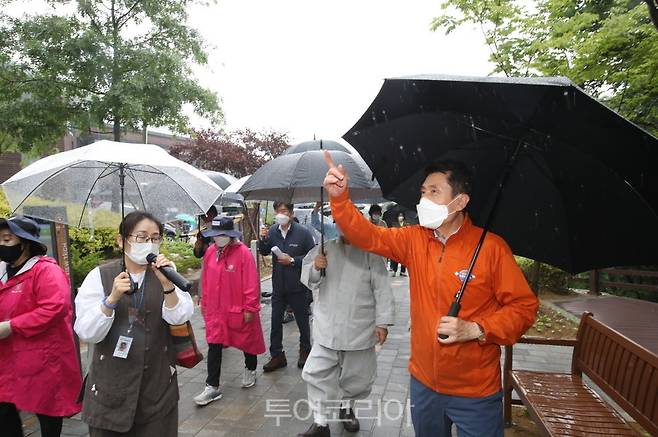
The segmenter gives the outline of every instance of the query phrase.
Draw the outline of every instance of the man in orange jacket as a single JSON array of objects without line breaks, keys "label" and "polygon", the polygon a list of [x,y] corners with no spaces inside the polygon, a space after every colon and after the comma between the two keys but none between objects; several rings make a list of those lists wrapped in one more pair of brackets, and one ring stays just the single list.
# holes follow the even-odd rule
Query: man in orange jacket
[{"label": "man in orange jacket", "polygon": [[[471,183],[469,171],[461,162],[443,161],[426,169],[426,178],[420,190],[421,200],[417,207],[420,225],[401,228],[383,228],[370,224],[351,203],[348,192],[348,176],[343,168],[335,166],[329,154],[324,153],[329,169],[324,184],[331,197],[332,216],[353,245],[396,261],[408,267],[410,279],[411,319],[411,355],[409,364],[412,420],[417,437],[449,436],[452,423],[457,426],[459,436],[503,436],[503,423],[500,360],[500,345],[513,344],[534,322],[539,302],[529,287],[508,246],[503,239],[492,233],[487,234],[461,302],[459,317],[446,316],[456,293],[464,280],[482,229],[473,225],[465,210],[470,199]],[[440,339],[439,334],[447,335],[447,339]]]}]

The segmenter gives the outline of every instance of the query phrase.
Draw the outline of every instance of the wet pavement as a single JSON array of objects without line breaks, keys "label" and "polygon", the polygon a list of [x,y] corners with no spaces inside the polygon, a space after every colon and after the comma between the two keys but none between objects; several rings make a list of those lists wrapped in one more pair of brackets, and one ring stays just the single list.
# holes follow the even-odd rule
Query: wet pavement
[{"label": "wet pavement", "polygon": [[[223,398],[204,407],[197,407],[191,399],[204,389],[206,374],[206,360],[191,369],[179,368],[180,399],[179,404],[179,437],[201,437],[294,436],[306,430],[312,421],[306,398],[306,386],[296,365],[299,348],[299,332],[295,322],[284,324],[284,345],[289,367],[263,375],[262,367],[270,357],[267,353],[258,357],[257,384],[248,390],[241,387],[244,358],[242,352],[232,348],[224,351],[220,382]],[[409,375],[407,369],[409,354],[409,334],[408,330],[409,310],[408,281],[406,277],[391,278],[397,305],[396,325],[390,328],[387,341],[377,353],[378,370],[371,396],[357,405],[362,430],[358,434],[346,433],[337,420],[330,423],[332,436],[414,437],[408,407]],[[514,366],[530,369],[554,371],[569,371],[571,349],[519,345],[515,347]],[[65,420],[62,436],[88,436],[87,427],[78,416]],[[198,344],[205,356],[207,349],[201,313],[197,310],[192,320]],[[261,315],[266,343],[269,347],[269,325],[271,310],[268,299],[264,299]],[[25,436],[40,436],[35,416],[25,415]],[[271,290],[271,280],[263,280],[262,291]]]}]

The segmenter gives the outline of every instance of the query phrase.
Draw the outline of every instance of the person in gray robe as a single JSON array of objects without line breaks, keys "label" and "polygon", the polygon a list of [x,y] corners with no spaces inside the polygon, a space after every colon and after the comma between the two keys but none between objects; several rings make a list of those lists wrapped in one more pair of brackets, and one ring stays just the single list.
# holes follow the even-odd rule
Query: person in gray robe
[{"label": "person in gray robe", "polygon": [[[353,401],[368,398],[376,376],[376,343],[383,344],[388,334],[387,327],[392,325],[394,320],[394,299],[384,260],[381,256],[365,252],[351,245],[343,236],[338,239],[325,243],[325,256],[317,245],[304,259],[302,266],[301,282],[314,292],[313,346],[301,376],[307,384],[309,403],[314,414],[314,422],[309,429],[297,437],[329,437],[328,412],[330,408],[340,409],[339,418],[347,432],[357,432],[361,426],[354,412]],[[321,276],[321,268],[326,268],[326,276]]]}]

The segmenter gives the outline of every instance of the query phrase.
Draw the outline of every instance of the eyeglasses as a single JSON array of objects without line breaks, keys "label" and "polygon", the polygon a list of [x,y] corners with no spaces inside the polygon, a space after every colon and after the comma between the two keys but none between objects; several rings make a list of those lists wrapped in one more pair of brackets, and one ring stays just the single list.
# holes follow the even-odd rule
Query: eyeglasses
[{"label": "eyeglasses", "polygon": [[161,243],[162,239],[162,237],[158,235],[152,236],[145,235],[141,234],[130,234],[129,237],[133,237],[133,241],[139,243],[144,243],[148,242],[152,243],[157,244]]}]

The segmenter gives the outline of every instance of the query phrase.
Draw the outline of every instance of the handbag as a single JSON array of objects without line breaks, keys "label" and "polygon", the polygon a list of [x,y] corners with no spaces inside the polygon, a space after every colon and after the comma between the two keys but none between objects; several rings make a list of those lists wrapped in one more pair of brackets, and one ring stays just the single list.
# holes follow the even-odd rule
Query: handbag
[{"label": "handbag", "polygon": [[176,365],[187,368],[192,368],[197,364],[203,360],[203,356],[199,350],[195,340],[194,334],[191,323],[188,320],[186,323],[178,325],[170,325],[170,332],[176,355]]}]

